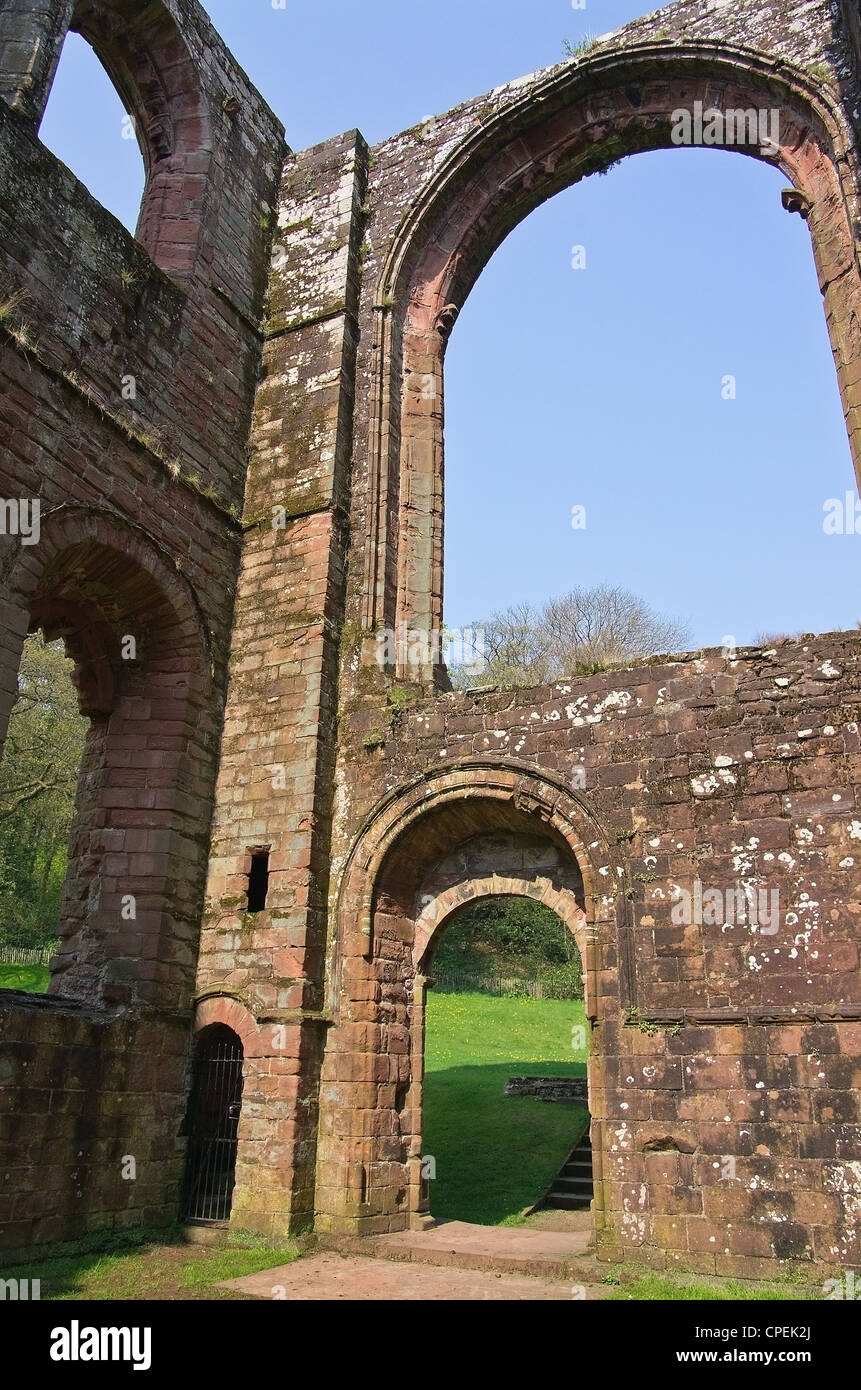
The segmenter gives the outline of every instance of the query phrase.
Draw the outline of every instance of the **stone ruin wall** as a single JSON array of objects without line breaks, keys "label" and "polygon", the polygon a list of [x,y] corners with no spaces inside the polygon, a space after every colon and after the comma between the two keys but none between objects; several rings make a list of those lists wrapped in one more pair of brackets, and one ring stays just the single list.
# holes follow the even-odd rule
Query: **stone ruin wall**
[{"label": "stone ruin wall", "polygon": [[[11,1249],[104,1226],[161,1222],[176,1217],[191,1028],[226,1022],[242,1037],[246,1065],[232,1224],[276,1235],[307,1227],[346,1233],[400,1229],[428,1211],[420,1170],[424,990],[436,932],[456,903],[502,884],[549,902],[582,944],[592,1033],[589,1081],[601,1255],[724,1273],[765,1274],[779,1261],[860,1264],[858,895],[858,637],[837,633],[763,650],[678,656],[534,690],[446,694],[440,670],[375,662],[381,630],[438,625],[442,601],[442,410],[444,346],[476,275],[512,226],[552,193],[632,152],[667,146],[669,111],[684,102],[782,106],[782,166],[808,221],[853,453],[859,418],[858,22],[854,5],[677,4],[626,27],[574,61],[507,85],[369,149],[356,130],[294,156],[274,118],[190,0],[141,7],[128,0],[5,0],[0,15],[0,232],[6,293],[27,295],[0,323],[4,491],[43,499],[43,542],[27,551],[3,539],[2,689],[9,713],[22,637],[31,621],[65,634],[92,729],[82,781],[59,969],[47,999],[0,995],[6,1116],[0,1243]],[[150,169],[136,242],[36,140],[61,35],[71,20],[126,89],[149,146]],[[673,920],[680,891],[777,888],[780,929],[767,937],[746,924]],[[246,911],[250,854],[269,851],[266,911]],[[116,662],[116,636],[137,623],[144,658],[130,671]],[[135,931],[118,921],[118,901],[132,891],[142,903]],[[118,1159],[139,1154],[146,1181],[122,1184]],[[133,409],[118,394],[127,374],[139,385]]]}]

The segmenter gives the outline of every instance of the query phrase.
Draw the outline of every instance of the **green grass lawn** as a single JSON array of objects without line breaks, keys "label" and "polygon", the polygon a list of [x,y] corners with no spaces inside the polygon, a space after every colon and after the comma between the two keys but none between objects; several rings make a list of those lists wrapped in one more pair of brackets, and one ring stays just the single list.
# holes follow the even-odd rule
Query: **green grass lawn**
[{"label": "green grass lawn", "polygon": [[503,1095],[503,1087],[509,1076],[529,1075],[585,1076],[586,1052],[572,1050],[571,1027],[584,1023],[584,1002],[501,998],[478,994],[439,994],[428,993],[423,1151],[436,1159],[436,1177],[429,1188],[432,1215],[488,1225],[512,1221],[543,1193],[589,1121],[586,1109]]},{"label": "green grass lawn", "polygon": [[810,1287],[793,1287],[789,1282],[756,1284],[750,1281],[729,1280],[725,1281],[683,1280],[663,1275],[649,1273],[636,1278],[631,1282],[614,1288],[605,1294],[605,1301],[815,1301],[822,1296],[817,1290]]},{"label": "green grass lawn", "polygon": [[[217,1288],[219,1282],[291,1262],[299,1253],[296,1245],[277,1246],[253,1237],[240,1238],[221,1248],[186,1243],[181,1234],[154,1233],[151,1240],[117,1242],[119,1248],[98,1250],[96,1236],[53,1258],[2,1271],[2,1278],[39,1279],[41,1300],[228,1300],[244,1297],[234,1292]],[[111,1237],[101,1236],[104,1245]]]},{"label": "green grass lawn", "polygon": [[50,979],[50,972],[46,966],[16,963],[0,962],[0,989],[12,989],[35,993],[46,993]]}]

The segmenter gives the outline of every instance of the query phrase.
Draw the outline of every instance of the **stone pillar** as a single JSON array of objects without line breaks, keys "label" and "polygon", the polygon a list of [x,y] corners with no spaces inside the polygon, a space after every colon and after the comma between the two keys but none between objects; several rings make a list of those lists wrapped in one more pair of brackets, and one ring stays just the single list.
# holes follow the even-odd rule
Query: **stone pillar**
[{"label": "stone pillar", "polygon": [[[327,916],[326,898],[335,743],[338,642],[343,610],[347,477],[352,448],[353,377],[367,151],[356,131],[287,161],[273,248],[264,378],[255,407],[245,512],[245,530],[213,832],[212,853],[198,977],[198,991],[240,994],[258,1023],[289,1022],[303,1042],[295,1054],[293,1075],[305,1115],[314,1115],[314,1127],[290,1123],[278,1144],[279,1188],[266,1200],[295,1203],[299,1219],[313,1203],[316,1120]],[[260,910],[248,912],[249,858],[254,851],[268,854],[268,893]],[[260,1187],[248,1161],[238,1178],[236,1202],[240,1212],[254,1203],[243,1187]]]},{"label": "stone pillar", "polygon": [[0,95],[12,108],[38,125],[41,121],[51,89],[64,40],[70,25],[76,0],[3,0],[0,10]]},{"label": "stone pillar", "polygon": [[413,1228],[422,1229],[430,1216],[430,1180],[424,1177],[422,1124],[425,1060],[427,989],[435,982],[419,972],[413,981],[411,1044],[411,1084],[407,1107],[414,1119],[411,1125],[412,1132],[409,1141],[409,1155],[407,1163],[410,1223]]}]

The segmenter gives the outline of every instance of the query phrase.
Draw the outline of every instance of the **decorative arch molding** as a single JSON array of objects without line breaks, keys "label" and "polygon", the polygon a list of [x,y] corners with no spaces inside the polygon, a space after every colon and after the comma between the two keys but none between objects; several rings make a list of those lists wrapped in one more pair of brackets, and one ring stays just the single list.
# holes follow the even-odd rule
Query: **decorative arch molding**
[{"label": "decorative arch molding", "polygon": [[[521,896],[539,902],[554,912],[573,934],[583,962],[588,952],[588,935],[587,916],[570,890],[555,888],[549,879],[512,873],[473,879],[435,895],[426,905],[416,921],[413,948],[413,963],[416,974],[426,974],[428,961],[444,928],[452,915],[468,903],[498,896]],[[535,890],[540,887],[542,891],[539,897]]]},{"label": "decorative arch molding", "polygon": [[[134,525],[105,507],[64,504],[41,515],[39,546],[17,545],[8,568],[8,594],[13,605],[41,620],[49,606],[48,583],[62,581],[64,555],[78,557],[70,569],[83,578],[86,572],[86,560],[100,550],[122,556],[127,569],[135,566],[152,582],[176,617],[176,638],[186,655],[202,698],[210,693],[213,677],[213,656],[208,631],[196,594],[175,561],[144,528]],[[65,594],[53,605],[70,613],[79,610],[82,653],[92,659],[94,635],[110,633],[110,628],[92,592],[86,596]],[[101,673],[97,688],[104,693],[103,648],[99,656]],[[73,638],[71,654],[77,658]]]},{"label": "decorative arch molding", "polygon": [[353,845],[342,877],[336,916],[337,943],[331,1005],[336,1014],[340,1008],[340,964],[359,957],[370,962],[374,951],[374,919],[378,889],[387,859],[407,834],[429,823],[441,810],[465,803],[509,806],[524,817],[524,822],[566,848],[582,874],[585,909],[576,927],[587,980],[596,980],[600,967],[599,952],[618,949],[621,991],[624,1003],[632,996],[633,982],[629,903],[625,873],[606,836],[586,801],[555,775],[518,762],[493,763],[479,759],[468,759],[434,771],[391,791],[370,815]]},{"label": "decorative arch molding", "polygon": [[257,1021],[245,1002],[237,994],[213,993],[198,998],[195,1010],[193,1029],[195,1037],[211,1025],[222,1025],[229,1028],[240,1038],[246,1059],[259,1054],[259,1031]]},{"label": "decorative arch molding", "polygon": [[300,1015],[281,1021],[274,1019],[261,1020],[251,1001],[241,991],[216,987],[196,997],[193,1030],[195,1035],[212,1024],[224,1024],[239,1035],[247,1059],[268,1059],[274,1055],[284,1058],[284,1049],[277,1041],[278,1032],[291,1030],[297,1037],[306,1021]]},{"label": "decorative arch molding", "polygon": [[[576,61],[553,69],[461,141],[441,163],[399,225],[379,277],[375,304],[381,309],[387,295],[398,301],[419,282],[418,268],[439,225],[456,211],[467,185],[493,171],[492,161],[502,152],[507,166],[504,181],[486,185],[483,199],[469,219],[483,235],[493,230],[488,213],[499,214],[504,205],[512,221],[498,225],[498,241],[486,245],[486,261],[513,227],[549,197],[626,154],[674,146],[670,136],[673,91],[684,82],[687,101],[697,99],[697,88],[706,83],[712,105],[722,93],[748,94],[747,106],[777,99],[803,121],[801,133],[811,133],[837,168],[843,198],[854,222],[860,209],[855,148],[836,93],[801,67],[750,48],[705,41],[693,43],[648,42],[617,49],[605,44]],[[444,253],[448,274],[441,278],[432,311],[436,327],[446,335],[484,264],[474,266],[470,277],[458,278],[468,268],[460,245],[435,248]],[[793,181],[803,173],[791,135],[799,131],[793,122],[793,131],[784,130],[777,157],[771,160],[754,149],[742,152],[778,165]],[[606,152],[607,139],[621,140],[620,119],[636,117],[638,111],[650,120],[639,145]],[[668,101],[653,113],[638,97],[640,88],[659,82]],[[583,98],[589,98],[588,125],[577,127],[571,120]],[[586,132],[589,144],[577,143]],[[541,151],[536,139],[550,147]]]},{"label": "decorative arch molding", "polygon": [[[739,150],[782,169],[802,199],[810,231],[856,471],[861,480],[861,389],[852,370],[861,352],[861,289],[856,242],[859,227],[858,171],[851,138],[835,92],[802,68],[747,47],[710,43],[653,42],[614,47],[611,40],[577,62],[556,68],[507,102],[444,157],[397,230],[377,284],[371,375],[369,505],[373,521],[364,577],[363,626],[428,633],[442,629],[443,447],[443,363],[450,330],[478,275],[507,234],[545,199],[628,154],[673,147],[671,113],[698,100],[727,109],[780,109],[778,152],[767,155],[758,147]],[[397,660],[396,677],[433,682],[434,665],[416,667],[407,647]]]}]

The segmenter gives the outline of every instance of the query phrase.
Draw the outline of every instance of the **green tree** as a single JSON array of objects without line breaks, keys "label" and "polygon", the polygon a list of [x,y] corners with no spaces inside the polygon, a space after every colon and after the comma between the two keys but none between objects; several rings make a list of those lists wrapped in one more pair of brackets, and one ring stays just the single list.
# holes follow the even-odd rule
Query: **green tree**
[{"label": "green tree", "polygon": [[492,977],[538,980],[554,984],[559,989],[547,990],[548,997],[582,997],[582,967],[576,942],[567,927],[551,909],[531,898],[515,895],[490,897],[465,904],[446,928],[433,959],[432,974],[454,975],[466,981]]},{"label": "green tree", "polygon": [[64,656],[62,642],[47,643],[40,632],[25,640],[18,680],[18,698],[12,711],[0,772],[0,940],[19,945],[37,945],[55,935],[66,865],[68,837],[74,813],[75,795],[87,724],[79,712],[71,674],[73,663]]}]

